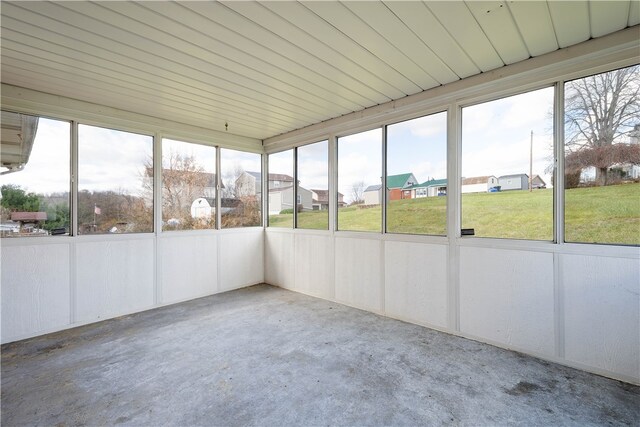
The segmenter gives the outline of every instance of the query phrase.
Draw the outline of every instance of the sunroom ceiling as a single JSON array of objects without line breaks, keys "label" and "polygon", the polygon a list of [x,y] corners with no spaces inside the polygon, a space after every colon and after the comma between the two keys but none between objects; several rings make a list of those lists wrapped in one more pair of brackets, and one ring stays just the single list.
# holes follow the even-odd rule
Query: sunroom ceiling
[{"label": "sunroom ceiling", "polygon": [[264,139],[494,69],[633,26],[640,22],[640,1],[513,1],[421,2],[417,1],[275,2],[22,2],[2,1],[1,82],[193,125],[218,130],[243,136]]}]

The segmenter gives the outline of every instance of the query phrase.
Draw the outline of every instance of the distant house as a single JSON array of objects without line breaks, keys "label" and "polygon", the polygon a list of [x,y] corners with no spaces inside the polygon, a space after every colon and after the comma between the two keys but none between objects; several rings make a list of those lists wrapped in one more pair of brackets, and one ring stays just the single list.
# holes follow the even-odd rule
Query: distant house
[{"label": "distant house", "polygon": [[408,188],[412,193],[410,198],[418,198],[439,196],[443,196],[447,194],[447,179],[440,179],[438,180],[432,179],[423,183],[414,185]]},{"label": "distant house", "polygon": [[408,188],[419,183],[412,173],[403,174],[388,176],[386,181],[387,183],[387,189],[389,192],[389,200],[394,200],[407,199],[412,198],[412,191]]},{"label": "distant house", "polygon": [[19,224],[19,229],[21,233],[32,233],[42,231],[37,229],[40,224],[48,219],[46,212],[12,212],[10,217],[11,221]]},{"label": "distant house", "polygon": [[[293,177],[285,174],[280,174],[270,173],[268,176],[268,187],[271,191],[272,188],[286,187],[292,185],[293,185]],[[261,174],[258,174],[259,179]]]},{"label": "distant house", "polygon": [[282,211],[288,209],[294,209],[295,205],[299,207],[304,211],[308,211],[313,209],[313,200],[312,191],[309,190],[302,187],[298,187],[298,191],[296,204],[293,203],[293,184],[286,187],[273,187],[269,189],[269,214],[274,215],[278,214]]},{"label": "distant house", "polygon": [[466,178],[462,177],[461,187],[461,191],[464,195],[464,193],[471,193],[486,192],[490,189],[499,185],[498,178],[492,175],[490,176],[483,176]]},{"label": "distant house", "polygon": [[546,188],[546,184],[544,180],[538,175],[535,175],[532,180],[532,188],[535,189],[544,189]]},{"label": "distant house", "polygon": [[498,184],[501,188],[500,187],[501,191],[514,190],[529,190],[529,176],[526,174],[516,174],[512,175],[508,175],[502,176],[498,178]]},{"label": "distant house", "polygon": [[372,185],[366,188],[363,193],[364,203],[366,205],[376,205],[381,203],[382,197],[382,185],[378,184],[376,185]]},{"label": "distant house", "polygon": [[[253,196],[261,194],[262,173],[258,172],[245,171],[235,180],[236,192],[236,196],[239,197]],[[268,189],[271,190],[276,188],[280,188],[293,186],[293,177],[285,174],[280,174],[270,173],[268,176]]]},{"label": "distant house", "polygon": [[261,194],[261,173],[257,172],[252,172],[244,171],[238,177],[235,182],[235,193],[236,197],[244,197],[255,196]]},{"label": "distant house", "polygon": [[[328,210],[329,204],[329,191],[327,190],[311,189],[312,195],[312,210]],[[346,204],[344,201],[344,195],[338,191],[338,201],[337,203],[339,208],[345,206]]]}]

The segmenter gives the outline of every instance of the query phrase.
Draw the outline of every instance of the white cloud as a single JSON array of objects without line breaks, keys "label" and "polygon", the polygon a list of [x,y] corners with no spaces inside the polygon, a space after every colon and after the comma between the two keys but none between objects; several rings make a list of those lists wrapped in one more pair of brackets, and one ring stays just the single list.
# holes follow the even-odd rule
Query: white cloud
[{"label": "white cloud", "polygon": [[446,113],[443,112],[398,123],[389,126],[389,132],[397,132],[408,131],[411,135],[423,138],[431,137],[440,134],[446,134],[447,123],[446,118]]}]

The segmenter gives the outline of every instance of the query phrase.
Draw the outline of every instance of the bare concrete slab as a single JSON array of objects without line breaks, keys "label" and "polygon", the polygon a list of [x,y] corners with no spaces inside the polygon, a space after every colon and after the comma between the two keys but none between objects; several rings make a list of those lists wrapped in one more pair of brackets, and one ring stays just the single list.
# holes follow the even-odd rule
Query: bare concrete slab
[{"label": "bare concrete slab", "polygon": [[45,425],[134,425],[138,426],[253,425],[273,426],[290,425],[631,425],[640,425],[640,388],[501,349],[270,286],[260,285],[2,346],[2,426]]}]

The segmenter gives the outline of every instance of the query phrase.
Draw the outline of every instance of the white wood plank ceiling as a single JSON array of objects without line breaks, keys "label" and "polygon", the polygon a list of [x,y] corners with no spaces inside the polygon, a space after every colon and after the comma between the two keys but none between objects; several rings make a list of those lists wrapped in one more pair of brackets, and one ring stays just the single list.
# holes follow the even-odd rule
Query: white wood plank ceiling
[{"label": "white wood plank ceiling", "polygon": [[456,2],[384,1],[306,2],[36,2],[2,1],[1,8],[1,82],[221,131],[228,122],[230,133],[264,139],[517,62],[632,26],[640,23],[640,1],[476,1]]}]

